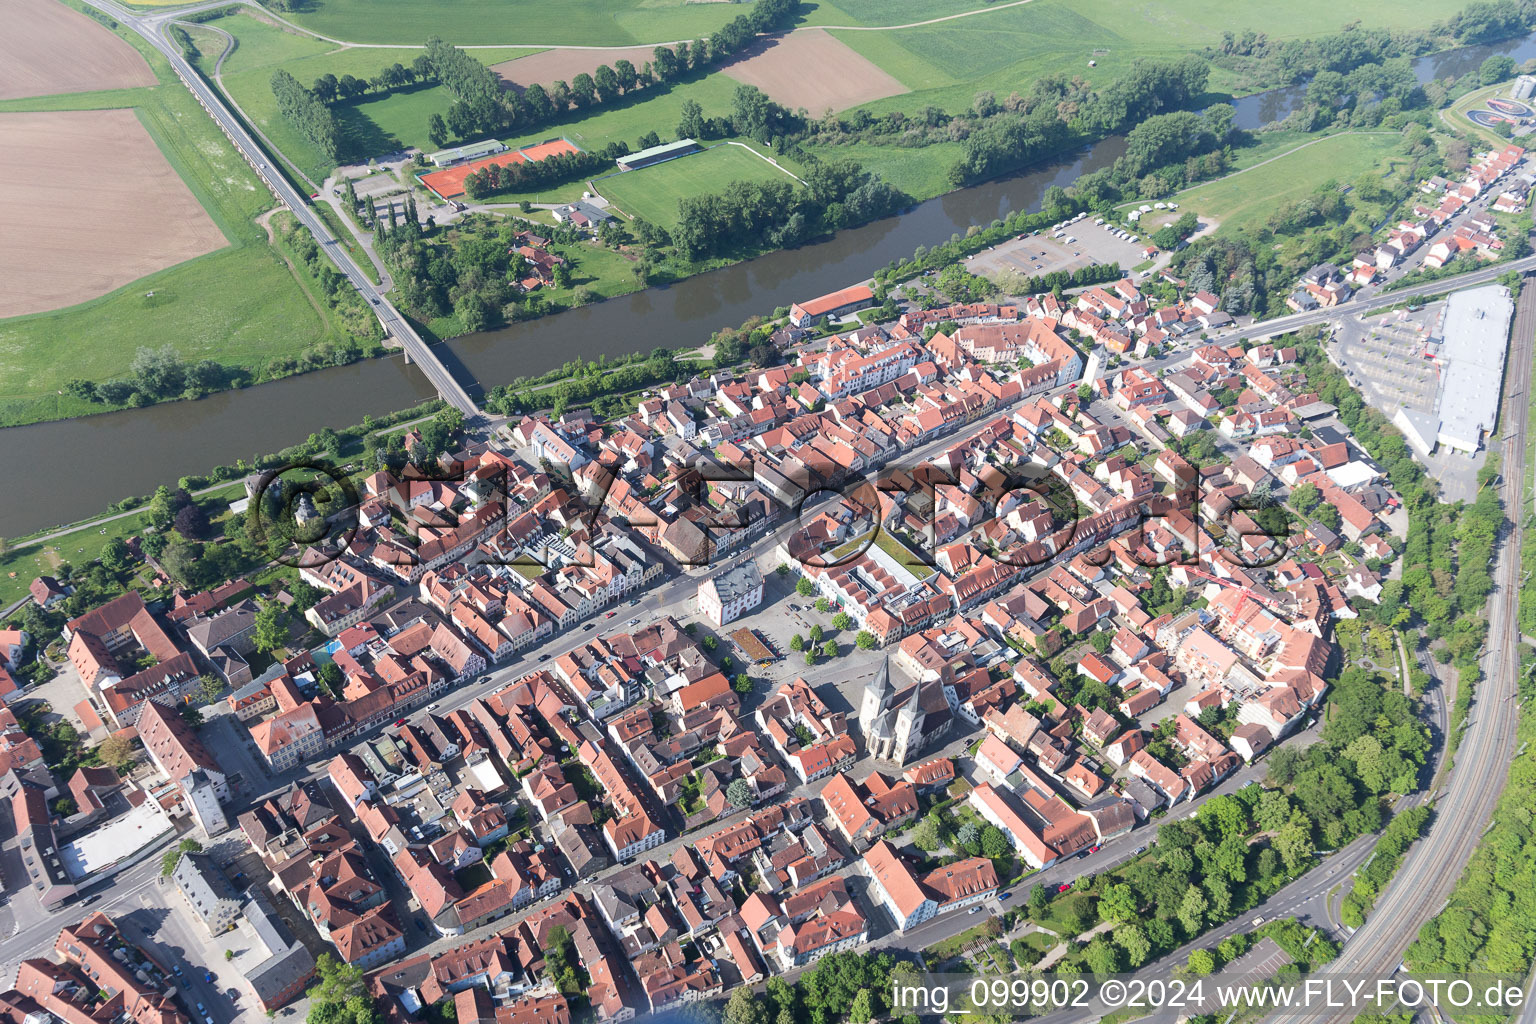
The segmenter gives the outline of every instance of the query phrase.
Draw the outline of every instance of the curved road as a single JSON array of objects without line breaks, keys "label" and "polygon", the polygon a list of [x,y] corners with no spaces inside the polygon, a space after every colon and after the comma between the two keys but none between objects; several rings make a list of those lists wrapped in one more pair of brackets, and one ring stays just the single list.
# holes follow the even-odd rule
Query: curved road
[{"label": "curved road", "polygon": [[192,68],[175,45],[163,35],[166,25],[190,12],[186,9],[139,16],[110,0],[84,0],[88,4],[118,20],[138,33],[166,58],[181,79],[275,195],[312,234],[350,284],[371,305],[386,333],[400,343],[410,361],[416,363],[441,396],[473,422],[479,419],[480,411],[461,383],[455,379],[411,325],[365,275],[309,205],[307,196],[299,193],[268,161],[266,154],[224,102],[223,97]]}]

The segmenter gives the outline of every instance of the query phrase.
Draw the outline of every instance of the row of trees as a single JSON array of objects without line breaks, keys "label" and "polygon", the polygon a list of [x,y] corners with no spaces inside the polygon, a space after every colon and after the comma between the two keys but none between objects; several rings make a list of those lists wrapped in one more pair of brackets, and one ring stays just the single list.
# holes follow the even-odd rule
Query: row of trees
[{"label": "row of trees", "polygon": [[513,415],[552,405],[562,409],[580,405],[598,396],[614,392],[629,392],[659,384],[672,382],[686,377],[692,367],[677,362],[669,350],[658,347],[648,359],[633,361],[617,366],[596,362],[585,362],[574,368],[568,379],[549,389],[537,393],[516,391],[500,386],[494,388],[487,394],[486,407],[500,415]]},{"label": "row of trees", "polygon": [[612,166],[613,158],[604,153],[581,151],[573,153],[558,153],[537,161],[524,161],[506,164],[491,164],[466,176],[464,183],[466,194],[475,199],[480,199],[502,192],[530,191],[594,175]]},{"label": "row of trees", "polygon": [[270,84],[281,115],[312,143],[333,161],[339,161],[349,154],[351,148],[347,136],[331,109],[312,92],[304,87],[286,70],[278,69],[272,73]]},{"label": "row of trees", "polygon": [[350,100],[362,97],[371,90],[376,93],[387,94],[396,89],[429,82],[434,78],[433,66],[429,57],[423,55],[416,57],[409,67],[399,62],[384,66],[373,78],[358,78],[350,74],[336,75],[327,73],[318,77],[310,90],[321,102],[329,104],[339,100]]},{"label": "row of trees", "polygon": [[1052,271],[1046,274],[1023,277],[1010,284],[1010,290],[1020,294],[1035,294],[1062,289],[1078,287],[1118,280],[1125,274],[1117,263],[1093,264],[1069,271],[1063,270]]},{"label": "row of trees", "polygon": [[[669,237],[679,253],[689,259],[706,258],[741,247],[768,245],[781,248],[796,245],[818,232],[862,224],[892,214],[910,203],[912,198],[849,159],[813,163],[806,169],[804,186],[794,186],[782,179],[759,182],[733,182],[721,193],[682,197],[679,203],[679,221]],[[654,227],[636,228],[643,240]]]},{"label": "row of trees", "polygon": [[690,72],[701,73],[741,51],[760,34],[788,26],[799,10],[799,0],[757,0],[750,9],[707,38],[654,48],[653,59],[638,67],[626,58],[551,84],[530,83],[521,94],[503,89],[499,78],[479,61],[437,37],[428,40],[424,59],[437,79],[457,98],[444,115],[432,115],[428,133],[435,145],[444,145],[451,135],[461,139],[515,129],[525,132],[560,121],[572,109],[583,112],[613,103],[641,89],[677,81]]}]

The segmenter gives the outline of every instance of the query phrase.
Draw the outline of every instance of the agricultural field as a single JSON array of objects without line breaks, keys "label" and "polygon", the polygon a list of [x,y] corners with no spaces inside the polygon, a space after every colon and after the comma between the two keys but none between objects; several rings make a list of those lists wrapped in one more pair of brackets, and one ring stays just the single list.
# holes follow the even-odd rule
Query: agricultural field
[{"label": "agricultural field", "polygon": [[[0,114],[0,216],[21,243],[0,248],[0,275],[9,285],[0,295],[0,318],[47,311],[95,298],[154,272],[225,246],[228,242],[166,160],[131,109]],[[110,176],[99,173],[104,163],[113,167]]]},{"label": "agricultural field", "polygon": [[695,155],[672,160],[649,167],[613,175],[596,182],[599,193],[626,213],[669,228],[678,222],[678,201],[685,196],[721,192],[729,182],[743,180],[764,181],[776,179],[790,180],[785,174],[743,146],[722,144]]},{"label": "agricultural field", "polygon": [[[407,66],[422,52],[419,47],[383,48],[343,48],[288,30],[264,17],[243,11],[209,23],[235,36],[238,45],[225,60],[220,77],[223,90],[297,169],[319,184],[332,170],[332,162],[279,114],[270,84],[272,72],[282,67],[307,87],[325,73],[371,79],[382,68],[397,62]],[[339,120],[349,127],[366,155],[379,155],[409,147],[435,150],[426,136],[430,115],[445,113],[454,98],[442,86],[418,86],[395,90],[386,95],[368,95],[333,106]],[[489,65],[537,52],[513,48],[493,48],[468,51]],[[201,33],[197,38],[201,53],[198,63],[205,74],[212,75],[220,51],[218,47],[203,48]]]},{"label": "agricultural field", "polygon": [[[912,111],[930,104],[953,111],[968,106],[974,93],[987,88],[1002,96],[1025,90],[1037,77],[1058,73],[1077,75],[1099,87],[1121,75],[1137,57],[1177,55],[1220,42],[1222,32],[1255,29],[1275,38],[1308,37],[1340,30],[1346,21],[1357,19],[1365,26],[1397,29],[1426,28],[1447,14],[1446,6],[1433,0],[1370,0],[1351,6],[1345,17],[1336,4],[1312,0],[1286,5],[1283,25],[1275,24],[1275,8],[1268,5],[1228,5],[1215,0],[1034,0],[1022,5],[995,4],[985,13],[918,27],[885,31],[833,30],[831,34],[906,84],[913,93],[867,104],[872,112]],[[875,11],[915,4],[844,0],[842,9],[874,17]],[[927,4],[932,13],[909,11],[907,22],[953,14],[949,4]],[[1212,77],[1212,89],[1221,87],[1220,72]],[[898,23],[893,9],[886,24]]]},{"label": "agricultural field", "polygon": [[803,108],[813,117],[908,91],[906,85],[825,31],[812,30],[788,33],[751,47],[745,56],[729,63],[722,72],[733,80],[756,87],[790,110]]},{"label": "agricultural field", "polygon": [[1394,163],[1406,160],[1399,152],[1401,140],[1397,132],[1351,133],[1329,136],[1216,181],[1206,183],[1176,194],[1182,210],[1195,211],[1202,220],[1216,220],[1226,230],[1256,227],[1263,224],[1278,206],[1303,198],[1331,179],[1343,184],[1366,172],[1386,172]]},{"label": "agricultural field", "polygon": [[[0,320],[0,426],[88,414],[104,408],[59,392],[71,377],[99,381],[125,376],[137,350],[147,344],[171,346],[186,359],[213,358],[255,379],[273,362],[292,359],[324,343],[337,341],[328,314],[268,243],[257,217],[273,207],[274,199],[160,57],[140,40],[127,40],[156,75],[158,86],[0,101],[0,115],[46,111],[116,113],[145,138],[141,145],[160,161],[161,181],[153,186],[154,195],[168,195],[176,184],[195,200],[195,208],[183,208],[185,221],[201,218],[216,229],[200,251],[218,249],[158,270],[77,305]],[[97,192],[116,195],[124,207],[151,197],[145,189],[125,198],[119,183],[138,174],[121,149],[84,166],[94,169],[89,179],[64,166],[53,178],[58,196],[95,208]],[[104,238],[99,217],[95,233],[76,248],[75,260],[88,260]],[[142,245],[141,260],[166,257]]]},{"label": "agricultural field", "polygon": [[449,5],[426,0],[314,0],[305,10],[285,16],[308,29],[330,37],[355,42],[413,44],[435,34],[456,45],[486,44],[627,46],[693,38],[716,31],[742,11],[731,3],[694,3],[689,0],[517,0],[457,0]]},{"label": "agricultural field", "polygon": [[144,58],[129,44],[92,19],[53,0],[0,0],[0,22],[7,26],[0,36],[0,100],[107,89],[152,86],[156,79]]},{"label": "agricultural field", "polygon": [[550,49],[493,65],[491,70],[519,91],[534,83],[547,86],[559,79],[569,83],[577,74],[592,74],[601,65],[614,66],[618,60],[627,59],[638,68],[653,59],[654,47],[638,47],[598,49]]}]

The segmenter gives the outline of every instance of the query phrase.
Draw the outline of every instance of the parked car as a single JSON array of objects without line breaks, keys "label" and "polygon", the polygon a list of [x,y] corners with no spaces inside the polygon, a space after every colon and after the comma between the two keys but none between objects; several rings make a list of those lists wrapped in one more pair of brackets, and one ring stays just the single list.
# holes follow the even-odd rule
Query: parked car
[{"label": "parked car", "polygon": [[1072,882],[1066,882],[1058,886],[1057,893],[1064,893],[1072,889]]},{"label": "parked car", "polygon": [[215,980],[215,975],[211,972],[205,972],[204,979],[206,983],[213,983]]},{"label": "parked car", "polygon": [[541,662],[547,661],[550,659],[550,655],[547,653],[540,655],[538,660]]}]

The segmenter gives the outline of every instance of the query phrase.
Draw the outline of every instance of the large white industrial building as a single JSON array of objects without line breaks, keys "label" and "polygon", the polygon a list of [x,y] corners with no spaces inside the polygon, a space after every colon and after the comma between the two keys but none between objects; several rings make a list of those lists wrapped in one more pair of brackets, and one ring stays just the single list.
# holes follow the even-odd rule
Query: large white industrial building
[{"label": "large white industrial building", "polygon": [[1493,284],[1451,293],[1442,316],[1435,358],[1440,374],[1434,412],[1428,415],[1400,408],[1393,420],[1417,450],[1427,453],[1440,444],[1473,454],[1482,446],[1485,434],[1493,430],[1498,417],[1504,365],[1514,304],[1510,292],[1503,285]]}]

